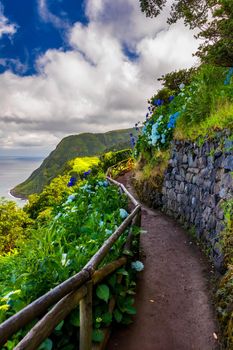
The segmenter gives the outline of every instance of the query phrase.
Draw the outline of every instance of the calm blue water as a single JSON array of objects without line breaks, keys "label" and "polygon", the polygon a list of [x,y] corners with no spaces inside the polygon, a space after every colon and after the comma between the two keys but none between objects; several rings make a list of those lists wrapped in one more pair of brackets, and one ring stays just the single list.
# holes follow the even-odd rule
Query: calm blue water
[{"label": "calm blue water", "polygon": [[30,175],[42,162],[43,158],[24,157],[4,156],[0,156],[0,197],[4,197],[7,199],[15,200],[19,205],[23,205],[25,201],[19,200],[21,199],[16,199],[9,194],[10,189],[11,189],[16,185],[27,179]]}]

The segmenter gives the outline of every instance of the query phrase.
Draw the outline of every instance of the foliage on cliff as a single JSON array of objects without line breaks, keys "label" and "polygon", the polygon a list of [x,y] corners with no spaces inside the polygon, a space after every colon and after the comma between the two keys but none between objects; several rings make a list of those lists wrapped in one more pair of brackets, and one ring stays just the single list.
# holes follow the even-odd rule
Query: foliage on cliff
[{"label": "foliage on cliff", "polygon": [[100,158],[94,157],[85,157],[81,158],[79,157],[67,162],[63,169],[63,173],[52,180],[49,185],[44,187],[41,193],[37,194],[33,194],[28,197],[28,203],[24,206],[24,210],[32,219],[36,219],[38,222],[42,223],[49,219],[51,214],[51,208],[61,203],[68,195],[72,193],[72,186],[68,187],[67,184],[70,177],[75,178],[76,183],[81,185],[86,176],[90,177],[100,174],[104,174],[108,167],[132,155],[132,149],[120,150],[122,151],[104,153]]},{"label": "foliage on cliff", "polygon": [[124,129],[96,134],[86,133],[78,135],[72,135],[65,138],[58,144],[56,148],[43,162],[39,168],[35,170],[27,180],[17,186],[11,191],[14,196],[27,197],[31,194],[41,192],[45,185],[49,184],[51,180],[63,172],[67,162],[78,157],[83,157],[98,156],[102,154],[107,150],[112,149],[115,151],[129,147],[130,147],[129,136],[131,132],[135,133],[134,129]]}]

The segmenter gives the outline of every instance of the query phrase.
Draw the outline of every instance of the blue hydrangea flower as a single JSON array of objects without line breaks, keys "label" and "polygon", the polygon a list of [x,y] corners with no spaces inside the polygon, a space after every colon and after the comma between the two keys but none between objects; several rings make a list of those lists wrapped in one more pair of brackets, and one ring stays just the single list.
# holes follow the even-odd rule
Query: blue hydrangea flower
[{"label": "blue hydrangea flower", "polygon": [[151,134],[151,141],[153,146],[157,143],[160,138],[160,135],[158,131],[158,123],[157,121],[154,125],[153,123]]},{"label": "blue hydrangea flower", "polygon": [[228,72],[225,79],[224,84],[225,85],[229,85],[231,81],[231,78],[233,74],[233,67],[231,67]]},{"label": "blue hydrangea flower", "polygon": [[156,106],[162,106],[160,105],[164,104],[164,100],[160,99],[154,99],[153,104]]},{"label": "blue hydrangea flower", "polygon": [[132,262],[131,265],[132,269],[136,270],[138,272],[142,271],[144,269],[144,265],[143,263],[139,261],[134,261],[136,262]]},{"label": "blue hydrangea flower", "polygon": [[60,212],[54,217],[55,220],[59,219],[62,215]]},{"label": "blue hydrangea flower", "polygon": [[185,88],[185,84],[183,83],[182,82],[179,86],[180,90],[183,90]]},{"label": "blue hydrangea flower", "polygon": [[76,177],[71,177],[67,185],[69,187],[71,187],[75,185],[77,181]]},{"label": "blue hydrangea flower", "polygon": [[145,125],[142,129],[142,134],[145,134],[147,130],[146,126]]},{"label": "blue hydrangea flower", "polygon": [[168,125],[167,123],[167,127],[170,129],[173,129],[174,128],[178,117],[179,117],[180,113],[181,112],[177,112],[175,113],[171,115],[170,114]]},{"label": "blue hydrangea flower", "polygon": [[128,213],[126,210],[121,208],[120,211],[120,215],[121,219],[123,219],[127,218],[129,214]]},{"label": "blue hydrangea flower", "polygon": [[70,195],[69,195],[67,199],[73,201],[75,199],[76,195],[77,194],[72,194]]},{"label": "blue hydrangea flower", "polygon": [[166,141],[166,136],[167,135],[163,134],[161,136],[161,142],[163,145]]},{"label": "blue hydrangea flower", "polygon": [[168,100],[170,103],[174,98],[173,94],[172,96],[169,97]]},{"label": "blue hydrangea flower", "polygon": [[105,228],[105,233],[109,235],[113,234],[112,233],[112,230],[106,229]]},{"label": "blue hydrangea flower", "polygon": [[[134,136],[130,136],[130,143],[132,147],[133,149],[135,145],[136,144]],[[130,133],[130,135],[131,135],[131,134]]]},{"label": "blue hydrangea flower", "polygon": [[87,170],[89,171],[84,172],[83,177],[83,178],[87,178],[91,173],[91,169]]}]

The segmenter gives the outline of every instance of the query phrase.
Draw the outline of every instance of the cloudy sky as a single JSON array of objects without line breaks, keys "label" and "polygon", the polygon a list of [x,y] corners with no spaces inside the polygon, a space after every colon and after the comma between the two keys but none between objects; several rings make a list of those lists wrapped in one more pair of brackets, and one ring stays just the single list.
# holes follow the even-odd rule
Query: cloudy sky
[{"label": "cloudy sky", "polygon": [[156,19],[148,19],[140,11],[138,0],[19,0],[0,0],[0,154],[26,154],[47,155],[64,136],[84,132],[99,132],[130,127],[140,120],[144,120],[147,107],[146,101],[155,92],[159,85],[156,79],[162,75],[175,69],[190,67],[197,62],[192,56],[198,44],[191,33],[181,22],[168,28],[166,22],[167,10]]}]

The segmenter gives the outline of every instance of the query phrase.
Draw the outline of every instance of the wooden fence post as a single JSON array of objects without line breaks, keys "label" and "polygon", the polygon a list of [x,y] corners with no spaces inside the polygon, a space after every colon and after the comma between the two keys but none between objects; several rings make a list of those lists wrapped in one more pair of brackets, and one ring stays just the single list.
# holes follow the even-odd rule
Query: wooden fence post
[{"label": "wooden fence post", "polygon": [[87,290],[87,294],[86,295],[80,302],[80,350],[91,350],[92,346],[92,295],[93,285],[92,281],[86,283]]}]

